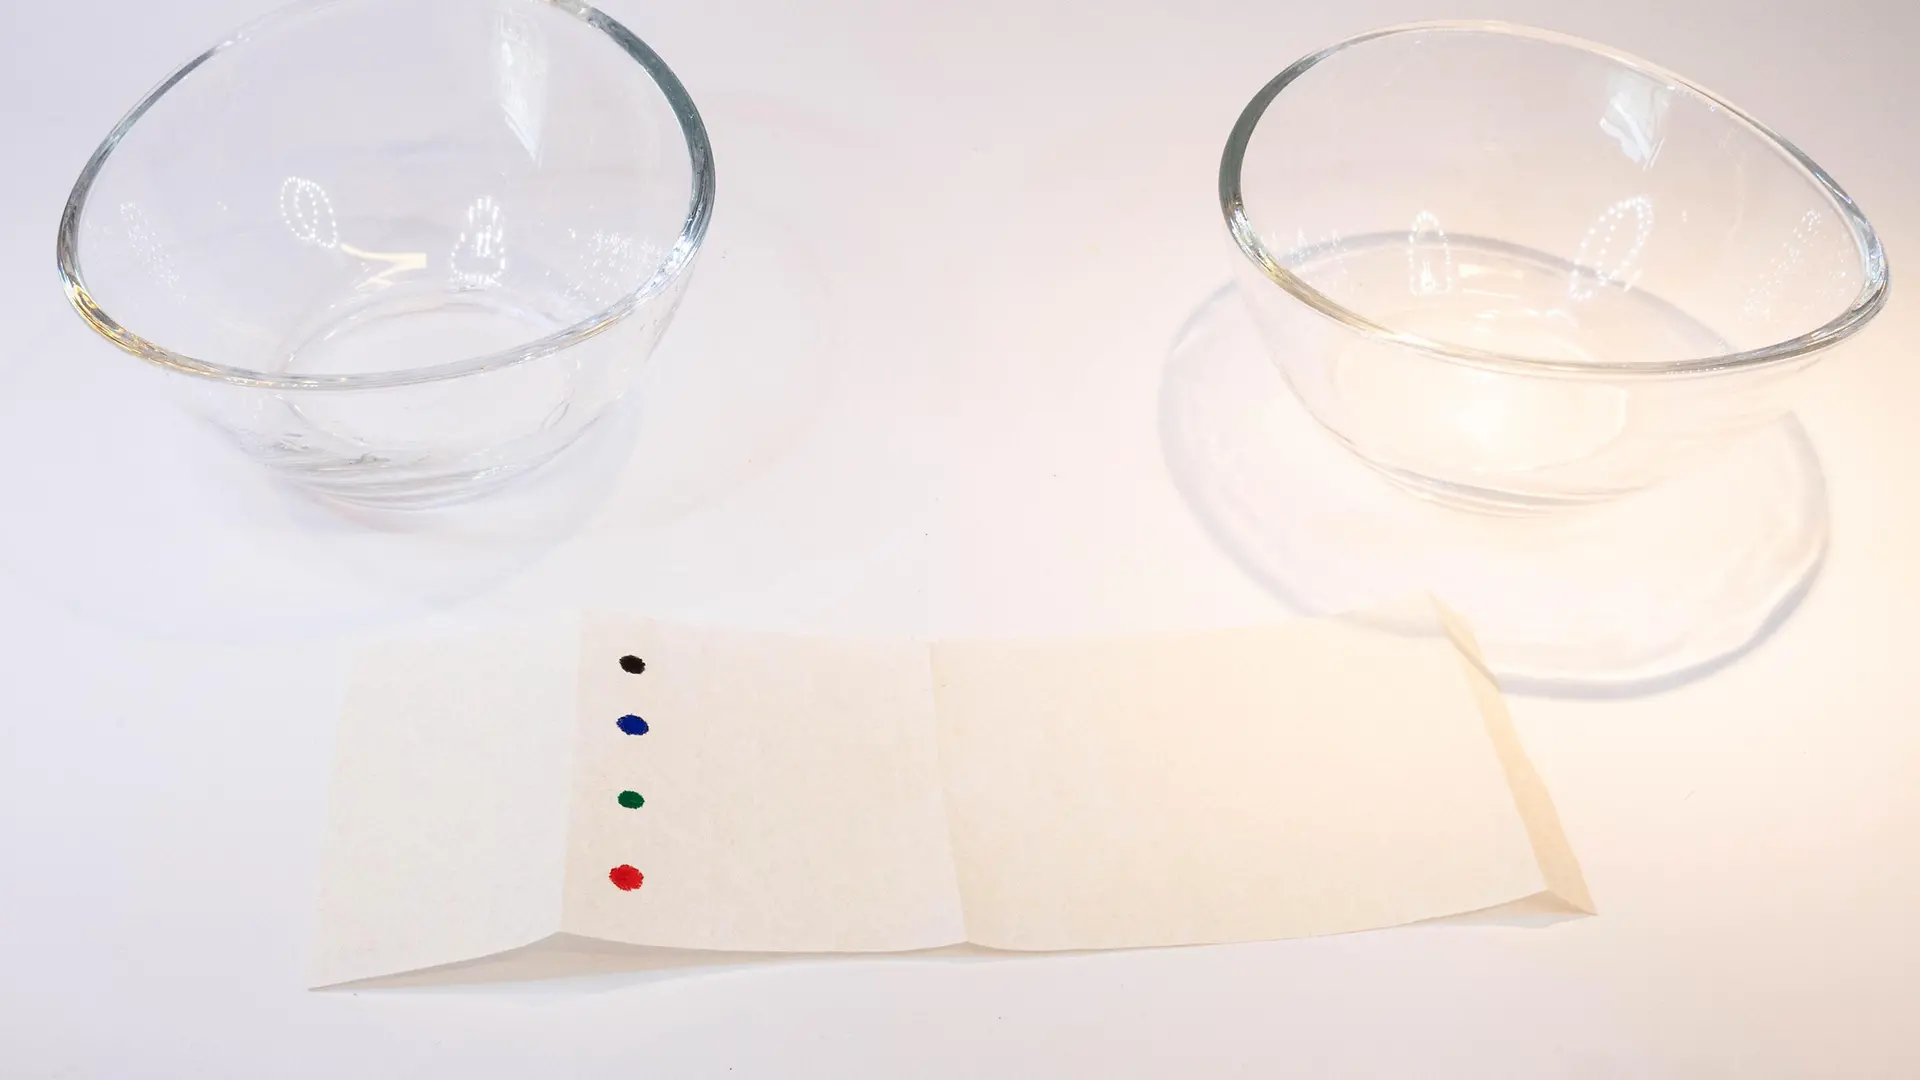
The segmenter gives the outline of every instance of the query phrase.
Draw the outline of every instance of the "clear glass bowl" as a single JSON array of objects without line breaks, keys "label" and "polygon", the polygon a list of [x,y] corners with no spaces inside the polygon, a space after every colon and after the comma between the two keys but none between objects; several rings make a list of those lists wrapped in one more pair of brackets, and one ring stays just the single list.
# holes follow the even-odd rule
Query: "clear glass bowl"
[{"label": "clear glass bowl", "polygon": [[1783,379],[1863,327],[1885,304],[1889,270],[1870,222],[1826,173],[1786,140],[1713,95],[1662,69],[1577,39],[1508,25],[1447,23],[1392,28],[1357,37],[1299,60],[1264,87],[1244,110],[1222,156],[1220,194],[1245,297],[1274,359],[1309,412],[1362,458],[1412,490],[1457,505],[1504,510],[1541,509],[1603,500],[1642,488],[1733,437],[1784,415]]},{"label": "clear glass bowl", "polygon": [[461,500],[536,466],[569,445],[625,391],[672,316],[712,213],[715,175],[705,129],[689,95],[661,59],[619,23],[575,0],[322,0],[293,5],[242,28],[172,73],[111,131],[80,174],[60,221],[57,263],[73,306],[95,330],[122,349],[163,368],[193,406],[267,466],[339,500],[395,507]]}]

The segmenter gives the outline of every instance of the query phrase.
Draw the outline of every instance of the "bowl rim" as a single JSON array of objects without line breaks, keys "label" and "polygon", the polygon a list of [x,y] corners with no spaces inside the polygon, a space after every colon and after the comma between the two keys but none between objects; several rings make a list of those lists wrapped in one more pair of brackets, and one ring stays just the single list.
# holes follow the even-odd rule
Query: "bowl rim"
[{"label": "bowl rim", "polygon": [[277,374],[203,360],[171,350],[132,331],[108,314],[91,296],[81,266],[79,227],[95,180],[125,135],[162,96],[214,57],[280,24],[351,0],[299,0],[243,24],[168,75],[136,103],[108,133],[82,169],[62,210],[56,242],[56,264],[70,304],[91,328],[124,351],[174,371],[243,386],[273,390],[364,390],[420,384],[491,372],[553,354],[599,334],[633,314],[649,299],[668,292],[689,270],[712,217],[716,183],[710,142],[703,120],[683,84],[657,53],[618,21],[580,0],[516,0],[555,9],[598,29],[646,72],[666,99],[681,128],[691,165],[691,194],[679,235],[649,279],[595,314],[536,340],[495,352],[412,369],[361,373]]},{"label": "bowl rim", "polygon": [[[1261,88],[1241,112],[1223,151],[1218,182],[1221,210],[1238,249],[1270,280],[1313,309],[1370,338],[1415,349],[1470,366],[1506,372],[1617,377],[1694,375],[1786,363],[1835,345],[1864,327],[1885,305],[1891,280],[1879,235],[1859,207],[1831,176],[1794,144],[1724,98],[1667,69],[1597,43],[1558,32],[1499,21],[1451,20],[1409,23],[1368,31],[1328,46],[1295,61]],[[1728,114],[1795,166],[1825,194],[1853,235],[1863,270],[1863,285],[1847,309],[1821,326],[1792,338],[1746,350],[1678,360],[1637,362],[1563,360],[1503,353],[1443,342],[1390,328],[1338,303],[1283,267],[1259,238],[1245,210],[1241,181],[1246,149],[1267,108],[1288,86],[1329,57],[1374,41],[1416,33],[1466,33],[1515,38],[1579,50],[1682,89]]]}]

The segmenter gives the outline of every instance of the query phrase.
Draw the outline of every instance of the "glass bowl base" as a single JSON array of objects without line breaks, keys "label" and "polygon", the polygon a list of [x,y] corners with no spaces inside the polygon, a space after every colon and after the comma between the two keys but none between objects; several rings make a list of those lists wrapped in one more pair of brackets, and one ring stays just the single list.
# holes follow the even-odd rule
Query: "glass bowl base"
[{"label": "glass bowl base", "polygon": [[[599,402],[577,400],[607,391],[564,365],[524,362],[480,375],[414,387],[310,392],[256,401],[242,411],[206,409],[247,454],[285,479],[329,499],[357,505],[394,508],[438,506],[484,495],[549,461],[584,432],[582,418],[597,415]],[[459,290],[400,287],[328,308],[302,321],[302,330],[280,348],[287,374],[396,371],[503,350],[567,326],[567,312],[549,312],[507,289]]]}]

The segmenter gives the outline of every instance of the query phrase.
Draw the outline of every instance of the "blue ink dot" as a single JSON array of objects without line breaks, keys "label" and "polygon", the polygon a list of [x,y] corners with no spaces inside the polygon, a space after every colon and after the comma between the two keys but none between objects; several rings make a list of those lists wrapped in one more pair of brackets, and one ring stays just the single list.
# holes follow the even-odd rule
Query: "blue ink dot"
[{"label": "blue ink dot", "polygon": [[620,718],[617,722],[617,727],[623,732],[629,735],[642,735],[647,733],[649,729],[647,722],[637,715],[627,715]]}]

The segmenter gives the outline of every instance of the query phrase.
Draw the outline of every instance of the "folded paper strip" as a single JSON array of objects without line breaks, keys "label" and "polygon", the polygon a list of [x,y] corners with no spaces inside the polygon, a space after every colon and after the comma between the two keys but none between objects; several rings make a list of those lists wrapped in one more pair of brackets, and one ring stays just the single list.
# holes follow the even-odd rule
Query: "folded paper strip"
[{"label": "folded paper strip", "polygon": [[[355,663],[344,712],[315,939],[313,985],[411,985],[519,979],[838,955],[1077,951],[1305,937],[1466,916],[1571,917],[1593,911],[1578,865],[1464,625],[1426,600],[1381,612],[1247,629],[1076,642],[867,642],[683,627],[598,613],[461,638],[389,642]],[[610,885],[609,867],[643,872],[644,888]],[[643,739],[616,725],[634,713],[649,720]],[[645,791],[643,809],[618,801],[625,790]],[[630,673],[621,657],[644,657],[645,674]]]}]

